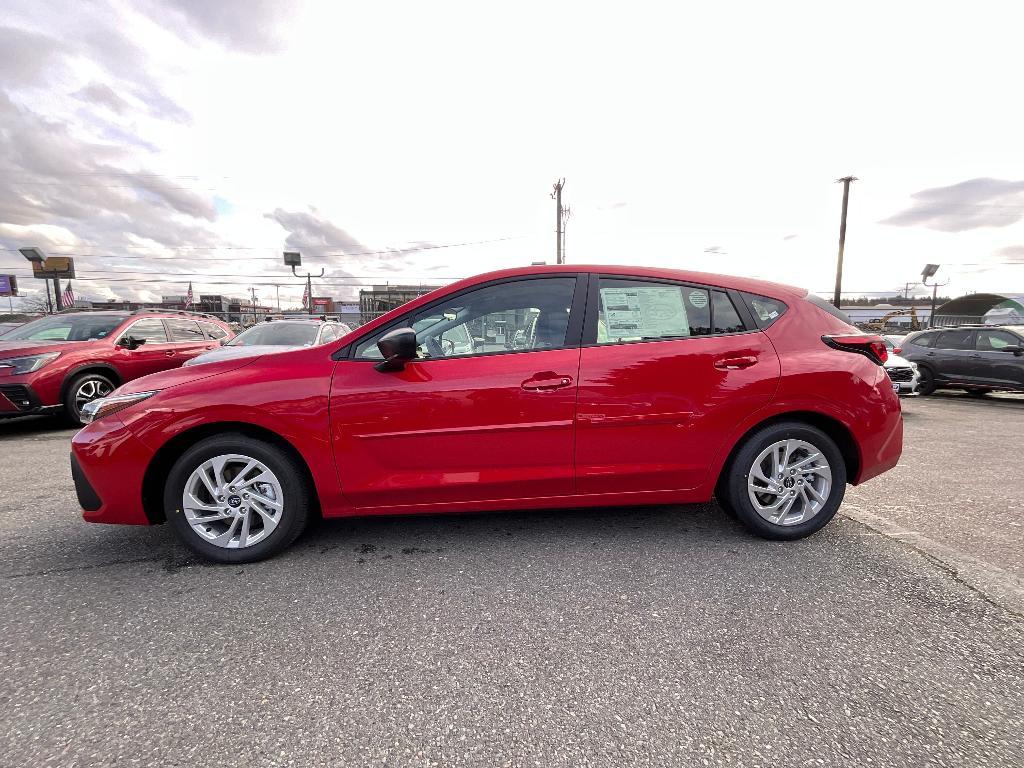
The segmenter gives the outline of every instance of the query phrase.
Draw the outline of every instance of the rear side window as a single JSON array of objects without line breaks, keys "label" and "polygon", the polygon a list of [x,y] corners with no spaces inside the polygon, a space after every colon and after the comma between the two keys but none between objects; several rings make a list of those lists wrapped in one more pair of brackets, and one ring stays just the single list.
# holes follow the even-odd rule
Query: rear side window
[{"label": "rear side window", "polygon": [[1015,346],[1020,344],[1020,340],[1011,334],[1007,332],[999,330],[982,330],[977,332],[976,347],[977,351],[1001,351],[1008,346]]},{"label": "rear side window", "polygon": [[165,320],[170,330],[172,342],[200,342],[205,341],[205,337],[198,324],[194,320],[174,319]]},{"label": "rear side window", "polygon": [[709,290],[675,284],[649,282],[634,280],[600,278],[599,286],[599,303],[597,344],[611,344],[623,342],[706,335],[711,331],[711,312]]},{"label": "rear side window", "polygon": [[776,321],[787,309],[787,305],[779,300],[748,293],[741,293],[743,298],[752,313],[759,328],[764,329]]},{"label": "rear side window", "polygon": [[213,323],[200,321],[200,324],[203,329],[209,338],[219,340],[227,337],[227,331]]},{"label": "rear side window", "polygon": [[957,350],[970,350],[974,348],[974,332],[971,330],[951,330],[942,332],[939,337],[935,347],[942,349]]},{"label": "rear side window", "polygon": [[908,344],[920,347],[924,347],[926,348],[931,347],[938,333],[925,333],[905,340],[904,344]]},{"label": "rear side window", "polygon": [[805,299],[820,309],[848,324],[853,325],[848,315],[837,308],[831,303],[813,294],[808,294]]},{"label": "rear side window", "polygon": [[712,303],[713,333],[718,334],[735,333],[745,331],[744,326],[729,296],[724,291],[714,290],[712,294]]}]

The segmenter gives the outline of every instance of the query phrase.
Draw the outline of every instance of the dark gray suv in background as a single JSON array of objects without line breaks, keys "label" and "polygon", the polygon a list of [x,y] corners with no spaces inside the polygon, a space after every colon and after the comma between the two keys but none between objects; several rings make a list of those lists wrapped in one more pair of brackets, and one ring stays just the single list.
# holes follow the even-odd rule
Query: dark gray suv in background
[{"label": "dark gray suv in background", "polygon": [[978,395],[995,390],[1008,391],[1024,391],[1024,326],[959,326],[912,333],[903,340],[901,356],[918,364],[920,379],[918,393],[926,396],[938,388],[959,388]]}]

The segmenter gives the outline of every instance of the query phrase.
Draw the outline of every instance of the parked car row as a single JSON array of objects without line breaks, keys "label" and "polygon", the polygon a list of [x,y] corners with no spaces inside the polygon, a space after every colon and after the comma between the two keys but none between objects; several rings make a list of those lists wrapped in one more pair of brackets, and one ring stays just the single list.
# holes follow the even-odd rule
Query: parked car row
[{"label": "parked car row", "polygon": [[176,310],[145,309],[132,312],[69,311],[47,316],[11,329],[0,338],[0,418],[40,413],[57,413],[72,425],[82,425],[82,410],[89,402],[106,396],[125,383],[147,375],[187,365],[234,357],[249,357],[279,350],[328,343],[351,331],[345,324],[312,319],[265,322],[236,336],[230,326],[212,315]]}]

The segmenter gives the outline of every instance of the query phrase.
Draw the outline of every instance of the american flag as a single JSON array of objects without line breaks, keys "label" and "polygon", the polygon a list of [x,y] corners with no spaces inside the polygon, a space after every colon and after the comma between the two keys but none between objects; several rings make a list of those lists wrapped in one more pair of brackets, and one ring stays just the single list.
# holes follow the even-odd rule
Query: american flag
[{"label": "american flag", "polygon": [[184,309],[188,309],[193,303],[193,290],[191,281],[190,281],[187,293],[185,299]]},{"label": "american flag", "polygon": [[308,283],[304,291],[302,301],[302,306],[308,310],[310,297]]},{"label": "american flag", "polygon": [[62,306],[65,308],[70,308],[74,306],[75,296],[70,281],[65,288],[62,295]]}]

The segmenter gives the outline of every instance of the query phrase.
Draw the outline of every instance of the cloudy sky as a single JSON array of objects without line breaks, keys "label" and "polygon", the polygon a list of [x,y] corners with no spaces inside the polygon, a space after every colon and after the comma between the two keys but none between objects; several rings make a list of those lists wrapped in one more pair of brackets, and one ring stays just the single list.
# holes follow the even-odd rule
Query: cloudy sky
[{"label": "cloudy sky", "polygon": [[827,293],[833,284],[842,175],[853,174],[844,289],[885,293],[916,280],[925,262],[941,263],[947,292],[1024,289],[1024,106],[1020,94],[1019,33],[1024,17],[1020,2],[932,2],[496,3],[291,2],[284,0],[13,1],[0,12],[0,252],[0,272],[20,274],[24,290],[38,290],[16,248],[27,243],[77,258],[79,297],[151,298],[184,292],[191,277],[196,293],[244,294],[254,284],[261,298],[272,299],[278,282],[283,305],[296,305],[303,288],[280,266],[281,250],[298,248],[311,268],[328,270],[316,293],[350,297],[360,282],[436,283],[494,268],[554,259],[552,181],[566,177],[569,262],[651,264],[760,276]]}]

